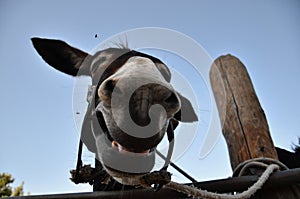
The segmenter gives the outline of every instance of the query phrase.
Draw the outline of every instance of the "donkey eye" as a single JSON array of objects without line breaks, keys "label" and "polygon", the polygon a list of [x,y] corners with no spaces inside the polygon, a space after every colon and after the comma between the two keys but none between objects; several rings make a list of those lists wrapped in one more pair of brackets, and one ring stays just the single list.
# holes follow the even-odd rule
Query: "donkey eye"
[{"label": "donkey eye", "polygon": [[91,71],[92,73],[96,71],[102,63],[106,61],[106,58],[105,57],[101,57],[101,58],[96,61],[96,62],[92,64]]}]

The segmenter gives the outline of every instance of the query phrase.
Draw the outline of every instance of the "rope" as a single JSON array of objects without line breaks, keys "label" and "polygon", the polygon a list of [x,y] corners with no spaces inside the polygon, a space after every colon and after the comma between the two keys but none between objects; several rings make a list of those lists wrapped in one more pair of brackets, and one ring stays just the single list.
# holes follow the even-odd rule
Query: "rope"
[{"label": "rope", "polygon": [[[191,186],[181,184],[171,181],[165,182],[165,187],[175,190],[178,192],[183,193],[191,197],[195,198],[216,199],[245,199],[249,198],[253,195],[260,189],[261,189],[270,176],[274,171],[282,169],[284,170],[288,169],[286,166],[277,160],[272,159],[268,158],[258,158],[246,161],[237,166],[234,172],[233,176],[241,176],[245,174],[248,169],[255,167],[264,168],[265,170],[255,183],[250,187],[246,190],[240,193],[234,195],[226,194],[221,194],[212,192]],[[155,173],[152,177],[150,181],[153,179],[157,179],[159,173]],[[144,184],[152,184],[146,182],[144,178]],[[150,175],[151,177],[151,172]]]},{"label": "rope", "polygon": [[175,182],[171,182],[165,185],[165,186],[169,188],[188,195],[189,197],[191,196],[195,198],[216,199],[245,199],[249,198],[254,194],[260,189],[262,188],[264,184],[268,179],[269,177],[274,171],[279,169],[279,166],[275,164],[270,164],[264,172],[259,178],[257,182],[255,183],[247,190],[241,193],[239,193],[235,195],[224,194],[220,194],[212,192],[210,192],[190,186],[181,184]]},{"label": "rope", "polygon": [[239,164],[235,169],[233,173],[234,178],[235,177],[237,176],[239,177],[245,175],[247,169],[255,167],[265,168],[265,169],[271,164],[275,164],[279,166],[281,170],[288,170],[288,167],[279,161],[274,159],[268,158],[253,158],[255,159],[251,159]]},{"label": "rope", "polygon": [[[168,188],[175,190],[178,192],[183,193],[194,198],[217,199],[245,199],[249,198],[253,195],[260,189],[261,189],[272,173],[277,170],[283,169],[287,169],[287,167],[278,161],[276,160],[265,158],[258,158],[260,159],[255,159],[247,161],[237,166],[237,168],[234,172],[233,176],[238,175],[236,176],[241,176],[246,173],[246,170],[250,168],[257,167],[261,168],[262,166],[265,170],[255,183],[245,191],[238,193],[234,195],[226,194],[222,194],[211,192],[197,188],[192,185],[190,186],[178,183],[171,181],[171,174],[165,170],[161,171],[155,171],[145,175],[140,178],[140,185],[144,187],[151,187],[152,184],[159,184],[163,185]],[[99,175],[94,173],[93,176],[93,171],[89,165],[86,165],[81,168],[85,170],[79,173],[86,173],[87,176],[83,177],[89,181],[85,180],[81,182],[90,182],[94,175]],[[76,172],[74,169],[71,173],[74,178]],[[272,163],[268,165],[268,163]]]}]

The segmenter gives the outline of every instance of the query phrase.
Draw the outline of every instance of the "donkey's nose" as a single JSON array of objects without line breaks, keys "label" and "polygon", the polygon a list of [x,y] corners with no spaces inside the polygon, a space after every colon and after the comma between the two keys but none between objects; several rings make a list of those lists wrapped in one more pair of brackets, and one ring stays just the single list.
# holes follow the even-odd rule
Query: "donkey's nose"
[{"label": "donkey's nose", "polygon": [[180,105],[179,98],[175,92],[174,91],[170,91],[170,92],[165,98],[163,101],[163,102],[165,105],[167,110],[170,109],[169,111],[173,114],[174,113],[178,111]]},{"label": "donkey's nose", "polygon": [[[148,84],[150,85],[145,85],[136,90],[132,96],[129,104],[131,116],[136,123],[142,126],[147,125],[150,123],[149,111],[153,105],[160,104],[164,110],[160,110],[166,113],[167,118],[172,117],[175,113],[179,111],[180,107],[180,101],[178,96],[174,90],[164,85],[154,84]],[[161,116],[162,112],[158,112],[154,113],[159,117]]]}]

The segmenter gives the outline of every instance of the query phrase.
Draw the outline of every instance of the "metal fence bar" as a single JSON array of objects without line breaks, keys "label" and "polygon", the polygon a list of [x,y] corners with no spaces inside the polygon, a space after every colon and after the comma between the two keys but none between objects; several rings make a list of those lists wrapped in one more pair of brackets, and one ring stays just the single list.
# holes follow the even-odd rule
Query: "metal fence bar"
[{"label": "metal fence bar", "polygon": [[[9,199],[74,199],[92,199],[96,198],[107,199],[116,199],[120,198],[124,199],[141,198],[145,199],[160,198],[171,199],[182,198],[189,198],[185,195],[177,192],[166,188],[164,188],[158,192],[155,192],[151,189],[134,190],[118,191],[107,191],[84,193],[57,194],[49,195],[24,196],[22,197],[12,197]],[[256,176],[243,176],[241,177],[237,177],[210,181],[193,183],[193,185],[199,188],[214,192],[224,193],[228,192],[237,192],[245,190],[250,186],[257,181],[258,177]],[[298,169],[293,169],[284,171],[276,172],[270,176],[270,179],[265,183],[264,189],[271,189],[276,191],[276,187],[285,187],[293,185],[300,185],[300,168],[296,168]]]},{"label": "metal fence bar", "polygon": [[[242,177],[237,177],[225,179],[208,181],[204,182],[198,182],[193,184],[195,187],[207,190],[221,193],[232,192],[237,192],[244,191],[258,180],[258,176],[240,176]],[[282,187],[299,184],[300,186],[300,168],[295,168],[297,169],[293,169],[277,172],[276,172],[270,176],[269,180],[265,183],[264,188],[267,189],[275,189],[278,187]]]}]

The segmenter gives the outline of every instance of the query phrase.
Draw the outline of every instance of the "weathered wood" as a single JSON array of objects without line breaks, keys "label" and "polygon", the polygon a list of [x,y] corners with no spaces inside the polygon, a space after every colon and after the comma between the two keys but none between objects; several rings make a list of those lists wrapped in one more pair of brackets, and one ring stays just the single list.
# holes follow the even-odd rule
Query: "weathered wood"
[{"label": "weathered wood", "polygon": [[[223,134],[226,140],[230,155],[231,165],[234,170],[238,164],[250,159],[264,157],[270,158],[278,160],[277,154],[271,138],[267,121],[265,115],[254,90],[251,80],[245,67],[241,61],[235,57],[227,54],[216,59],[212,65],[210,73],[210,79],[221,121]],[[296,183],[285,187],[281,186],[277,187],[275,186],[269,189],[265,186],[254,195],[250,199],[271,198],[287,198],[296,199],[300,197],[300,185]],[[261,171],[257,170],[255,171],[259,173]]]},{"label": "weathered wood", "polygon": [[230,155],[231,165],[233,169],[240,163],[253,158],[266,157],[276,159],[278,159],[270,134],[268,124],[265,115],[254,90],[251,80],[245,67],[241,61],[232,55],[218,57],[211,66],[210,78],[213,91],[216,101],[222,125],[222,131],[227,143]]}]

